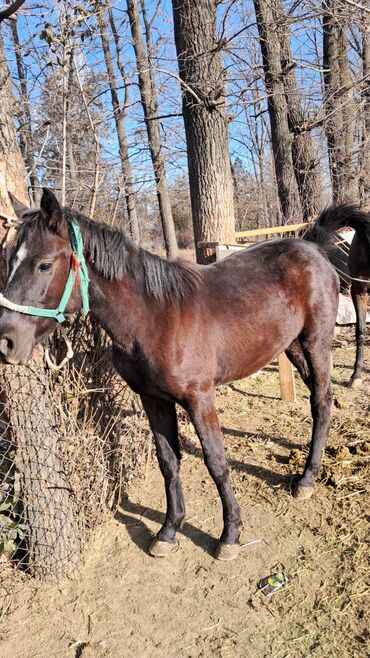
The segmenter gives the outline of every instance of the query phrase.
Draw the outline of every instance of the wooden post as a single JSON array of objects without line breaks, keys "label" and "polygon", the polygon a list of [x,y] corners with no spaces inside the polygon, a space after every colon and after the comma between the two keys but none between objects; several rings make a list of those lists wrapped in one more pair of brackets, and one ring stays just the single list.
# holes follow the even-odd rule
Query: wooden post
[{"label": "wooden post", "polygon": [[279,375],[281,398],[284,401],[293,402],[296,400],[295,385],[293,367],[291,363],[285,353],[278,354],[278,361]]}]

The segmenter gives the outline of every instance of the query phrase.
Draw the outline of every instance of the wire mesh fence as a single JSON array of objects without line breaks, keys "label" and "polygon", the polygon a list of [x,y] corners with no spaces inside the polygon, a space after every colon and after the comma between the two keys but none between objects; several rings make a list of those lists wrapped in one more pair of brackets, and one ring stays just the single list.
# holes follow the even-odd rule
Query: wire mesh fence
[{"label": "wire mesh fence", "polygon": [[[14,584],[19,585],[29,576],[44,580],[54,581],[72,575],[80,563],[82,548],[91,530],[112,512],[122,498],[130,481],[141,473],[151,449],[151,436],[139,402],[114,370],[111,362],[109,340],[93,321],[78,319],[70,328],[69,334],[74,348],[74,357],[67,367],[57,372],[47,370],[41,350],[34,357],[29,367],[1,367],[0,432],[0,613],[6,611]],[[63,342],[56,337],[52,341],[52,349],[60,360],[63,355]]]}]

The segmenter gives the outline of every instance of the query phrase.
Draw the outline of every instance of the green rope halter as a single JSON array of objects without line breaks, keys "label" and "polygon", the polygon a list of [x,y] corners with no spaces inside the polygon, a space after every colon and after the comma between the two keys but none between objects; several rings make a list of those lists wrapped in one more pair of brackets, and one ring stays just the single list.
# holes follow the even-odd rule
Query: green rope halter
[{"label": "green rope halter", "polygon": [[83,314],[89,313],[89,299],[88,295],[89,277],[85,259],[83,253],[83,241],[81,231],[79,225],[71,219],[68,223],[72,252],[69,272],[64,291],[57,309],[47,309],[30,306],[19,305],[8,300],[0,293],[0,306],[22,313],[34,316],[52,318],[62,324],[65,320],[64,312],[69,301],[73,290],[76,283],[79,282],[82,304]]}]

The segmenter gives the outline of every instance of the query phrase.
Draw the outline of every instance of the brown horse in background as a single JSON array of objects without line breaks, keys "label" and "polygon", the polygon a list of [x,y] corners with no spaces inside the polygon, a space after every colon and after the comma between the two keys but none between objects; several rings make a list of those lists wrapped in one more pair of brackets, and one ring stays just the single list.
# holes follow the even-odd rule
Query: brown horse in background
[{"label": "brown horse in background", "polygon": [[[368,213],[350,204],[342,204],[336,207],[328,208],[304,234],[304,239],[320,244],[328,253],[328,258],[332,260],[330,250],[335,241],[335,232],[345,227],[352,227],[356,232],[349,247],[348,262],[344,262],[344,267],[349,269],[343,272],[351,278],[351,294],[356,314],[356,355],[354,369],[350,379],[349,386],[358,387],[362,384],[362,375],[364,359],[364,346],[366,330],[366,321],[368,301],[370,290],[370,217]],[[338,271],[343,266],[340,262]],[[335,267],[336,262],[332,261]]]},{"label": "brown horse in background", "polygon": [[[68,222],[72,220],[80,226],[90,279],[89,293],[91,312],[110,335],[113,343],[113,363],[122,377],[140,396],[154,435],[159,464],[164,478],[167,502],[165,521],[150,549],[151,555],[162,556],[171,551],[176,542],[176,533],[184,521],[185,509],[179,474],[180,452],[175,404],[179,404],[187,411],[200,439],[206,465],[222,500],[224,525],[216,553],[218,559],[232,559],[238,554],[241,525],[241,512],[234,495],[215,405],[215,387],[247,376],[259,370],[284,350],[310,389],[313,425],[311,446],[303,474],[294,485],[293,494],[302,499],[312,495],[330,422],[331,394],[330,381],[330,352],[337,312],[339,286],[337,274],[320,248],[303,240],[290,239],[269,241],[239,252],[216,264],[202,266],[179,261],[169,262],[140,248],[121,232],[90,220],[73,210],[62,209],[54,195],[45,188],[40,209],[29,210],[14,199],[14,207],[20,221],[17,241],[11,253],[4,297],[14,303],[55,309],[61,299],[73,257],[68,232]],[[27,363],[34,346],[44,340],[55,328],[56,322],[51,318],[31,317],[2,307],[0,311],[0,352],[4,361],[12,364]],[[81,308],[80,290],[75,287],[66,311],[73,313]]]}]

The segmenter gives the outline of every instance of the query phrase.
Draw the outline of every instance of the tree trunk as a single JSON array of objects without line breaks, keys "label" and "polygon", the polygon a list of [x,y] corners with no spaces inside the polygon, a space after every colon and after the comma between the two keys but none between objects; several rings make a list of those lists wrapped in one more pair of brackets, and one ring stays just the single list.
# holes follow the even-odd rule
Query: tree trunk
[{"label": "tree trunk", "polygon": [[[50,388],[43,364],[39,359],[33,369],[26,367],[0,366],[0,386],[3,391],[7,417],[10,422],[11,444],[16,450],[15,462],[20,471],[21,489],[20,498],[23,508],[23,522],[26,527],[27,563],[29,571],[35,576],[53,578],[71,574],[79,560],[79,545],[77,528],[72,509],[69,491],[63,476],[63,468],[58,450],[60,434],[53,410],[60,409]],[[14,105],[9,78],[9,73],[4,57],[0,39],[0,211],[13,215],[7,193],[9,189],[21,200],[25,201],[24,184],[26,174],[13,123]],[[17,520],[17,509],[10,509],[9,513]]]},{"label": "tree trunk", "polygon": [[100,144],[98,131],[97,127],[94,123],[93,119],[79,73],[74,56],[72,60],[73,67],[79,89],[86,113],[90,126],[95,148],[94,163],[94,173],[93,182],[91,188],[91,194],[89,208],[89,217],[94,218],[97,195],[99,185],[100,165]]},{"label": "tree trunk", "polygon": [[325,128],[328,146],[330,175],[332,185],[333,201],[338,202],[356,199],[357,189],[355,177],[354,142],[354,111],[349,71],[348,55],[347,20],[343,13],[343,5],[340,4],[340,0],[324,0],[323,7],[323,40],[324,96],[326,112]]},{"label": "tree trunk", "polygon": [[68,120],[70,113],[71,97],[72,99],[75,92],[73,85],[74,67],[73,68],[74,57],[74,50],[71,48],[68,58],[68,67],[66,85],[67,100],[66,107],[67,130],[66,131],[66,166],[68,169],[68,206],[71,202],[71,199],[75,200],[78,190],[78,178],[75,159],[72,136],[72,132],[70,128],[70,120]]},{"label": "tree trunk", "polygon": [[359,180],[361,205],[370,206],[370,23],[365,23],[363,28],[362,41],[362,61],[363,85],[362,94],[363,104],[362,127],[362,136],[360,148],[360,173]]},{"label": "tree trunk", "polygon": [[71,497],[63,466],[62,457],[59,453],[61,441],[59,410],[61,402],[57,400],[57,395],[50,383],[50,374],[45,373],[42,353],[32,359],[32,367],[14,367],[7,369],[5,389],[8,400],[8,415],[14,440],[17,446],[17,467],[20,473],[22,513],[27,528],[26,533],[27,553],[24,561],[28,572],[33,576],[45,580],[55,580],[72,575],[79,564],[80,546],[78,530]]},{"label": "tree trunk", "polygon": [[228,142],[228,121],[225,102],[225,72],[222,67],[219,49],[219,45],[216,40],[216,16],[217,2],[213,0],[172,0],[173,7],[175,38],[180,76],[182,82],[183,104],[183,114],[186,134],[190,189],[197,262],[207,262],[211,257],[210,251],[198,244],[203,241],[235,242],[235,224],[233,190]]},{"label": "tree trunk", "polygon": [[288,25],[281,0],[274,0],[276,4],[276,24],[279,31],[281,54],[281,66],[286,99],[288,126],[293,137],[292,146],[292,156],[294,171],[298,188],[304,221],[308,221],[317,216],[322,206],[322,189],[317,160],[314,156],[314,150],[311,136],[306,126],[306,118],[302,106],[295,74],[295,66],[292,60],[289,38]]},{"label": "tree trunk", "polygon": [[8,191],[12,192],[17,195],[20,200],[26,202],[24,183],[26,177],[26,173],[23,160],[20,152],[15,129],[12,119],[15,113],[15,102],[12,95],[9,71],[4,56],[1,35],[0,37],[0,210],[7,213],[12,214],[13,212],[8,195]]},{"label": "tree trunk", "polygon": [[10,20],[17,67],[20,89],[20,93],[22,113],[21,123],[19,131],[19,138],[20,146],[29,179],[29,195],[31,203],[37,204],[40,199],[40,185],[38,177],[34,155],[35,151],[33,142],[31,116],[25,71],[19,39],[16,20]]},{"label": "tree trunk", "polygon": [[150,42],[150,28],[146,20],[147,50],[145,48],[137,0],[127,0],[127,7],[136,59],[140,93],[148,139],[150,153],[154,171],[161,220],[167,256],[174,259],[178,253],[176,237],[169,192],[165,170],[165,165],[161,142],[158,114],[158,102],[152,61],[149,56]]},{"label": "tree trunk", "polygon": [[137,198],[135,189],[133,183],[133,175],[129,157],[128,143],[124,124],[125,112],[125,108],[121,109],[119,101],[116,76],[109,44],[106,24],[103,11],[105,4],[98,1],[93,3],[99,28],[106,67],[115,124],[116,126],[124,188],[127,212],[131,235],[136,242],[140,242],[140,233],[139,222],[137,212]]},{"label": "tree trunk", "polygon": [[302,211],[296,177],[294,169],[292,152],[293,144],[293,137],[288,120],[288,110],[284,84],[284,78],[281,65],[282,59],[282,51],[277,23],[276,5],[272,5],[268,0],[254,0],[254,4],[262,56],[268,109],[270,119],[272,147],[279,198],[286,224],[302,219]]}]

